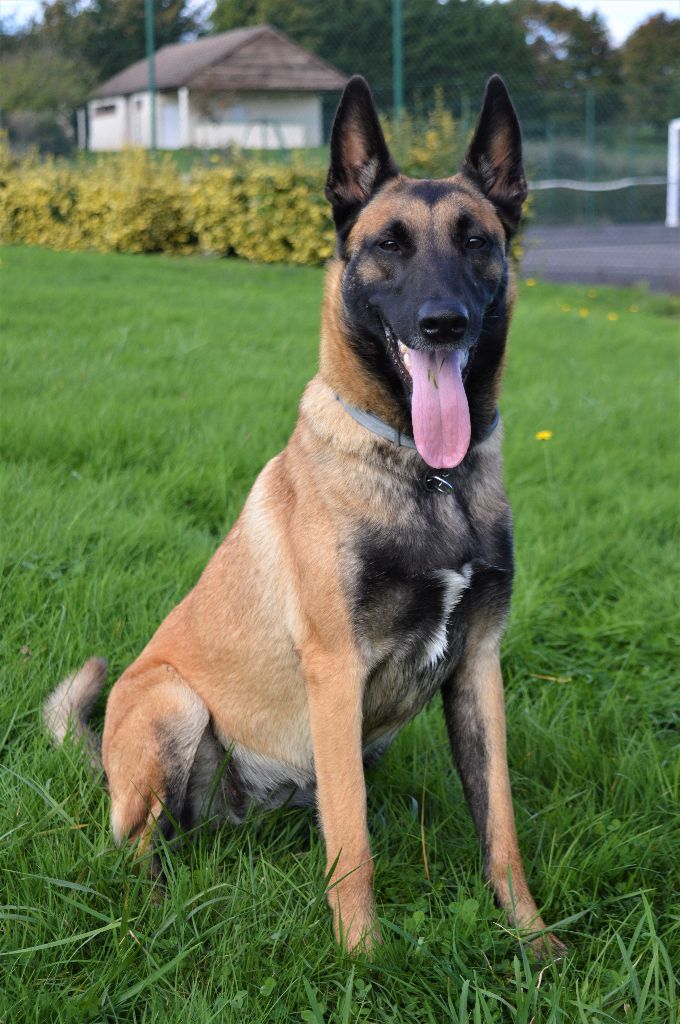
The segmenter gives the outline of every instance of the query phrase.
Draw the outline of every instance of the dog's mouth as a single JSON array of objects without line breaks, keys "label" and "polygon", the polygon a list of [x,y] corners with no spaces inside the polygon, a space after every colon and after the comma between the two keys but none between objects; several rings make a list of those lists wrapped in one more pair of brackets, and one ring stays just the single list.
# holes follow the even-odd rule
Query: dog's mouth
[{"label": "dog's mouth", "polygon": [[388,350],[403,382],[411,394],[411,411],[414,439],[418,452],[426,463],[435,468],[454,468],[464,459],[470,444],[471,429],[469,409],[462,376],[468,359],[469,351],[442,347],[433,347],[426,350],[410,347],[400,340],[389,324],[381,317]]}]

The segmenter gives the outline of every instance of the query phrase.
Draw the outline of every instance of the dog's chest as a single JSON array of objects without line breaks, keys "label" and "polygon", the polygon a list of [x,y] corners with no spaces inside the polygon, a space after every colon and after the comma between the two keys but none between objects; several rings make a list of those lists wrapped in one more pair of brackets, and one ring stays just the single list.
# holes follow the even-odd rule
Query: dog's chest
[{"label": "dog's chest", "polygon": [[369,744],[378,737],[395,732],[421,710],[440,686],[462,651],[467,617],[464,612],[465,598],[473,582],[474,571],[469,544],[451,544],[434,547],[408,539],[399,544],[392,538],[373,539],[362,543],[358,550],[353,590],[352,615],[355,640],[369,667],[364,699],[364,741]]},{"label": "dog's chest", "polygon": [[459,570],[447,569],[438,570],[427,577],[415,578],[391,594],[393,619],[389,615],[390,596],[385,595],[386,601],[380,615],[374,615],[371,651],[375,663],[367,681],[364,700],[364,734],[367,742],[380,735],[394,732],[416,715],[440,687],[461,653],[465,634],[465,616],[455,614],[473,578],[473,565],[467,562]]}]

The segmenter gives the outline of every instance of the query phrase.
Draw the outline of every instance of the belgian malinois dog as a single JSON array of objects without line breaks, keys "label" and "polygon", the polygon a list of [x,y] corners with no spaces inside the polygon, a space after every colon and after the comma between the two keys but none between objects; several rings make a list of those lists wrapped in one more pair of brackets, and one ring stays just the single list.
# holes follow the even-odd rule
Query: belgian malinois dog
[{"label": "belgian malinois dog", "polygon": [[[141,654],[116,682],[108,698],[102,744],[114,840],[146,842],[153,832],[191,828],[206,812],[240,823],[251,803],[275,807],[285,802],[317,804],[326,849],[335,935],[350,950],[378,940],[363,770],[440,690],[453,753],[483,849],[486,878],[516,925],[546,951],[560,946],[546,931],[526,882],[516,836],[508,772],[499,648],[509,605],[513,573],[512,515],[503,487],[497,405],[514,294],[508,251],[526,196],[519,124],[506,88],[498,76],[488,81],[481,114],[460,173],[442,180],[412,180],[400,174],[388,150],[367,83],[354,76],[345,88],[334,123],[326,188],[337,230],[337,250],[327,269],[322,318],[320,370],[304,391],[296,427],[286,448],[262,469],[239,517],[191,592],[172,610]],[[47,726],[61,740],[70,726],[87,739],[87,715],[104,679],[105,662],[94,658],[59,686],[44,706]]]}]

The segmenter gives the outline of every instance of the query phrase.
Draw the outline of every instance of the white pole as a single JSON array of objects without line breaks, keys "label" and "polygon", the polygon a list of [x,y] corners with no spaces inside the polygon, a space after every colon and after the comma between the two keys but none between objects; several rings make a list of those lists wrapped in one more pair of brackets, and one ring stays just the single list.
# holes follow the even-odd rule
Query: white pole
[{"label": "white pole", "polygon": [[667,196],[666,227],[680,227],[680,117],[669,122],[668,133]]}]

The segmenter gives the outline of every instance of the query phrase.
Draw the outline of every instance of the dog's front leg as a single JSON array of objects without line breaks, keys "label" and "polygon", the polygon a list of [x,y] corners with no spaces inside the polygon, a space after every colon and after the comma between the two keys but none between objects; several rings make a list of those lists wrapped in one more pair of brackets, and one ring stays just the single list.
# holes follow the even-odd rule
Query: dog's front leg
[{"label": "dog's front leg", "polygon": [[363,676],[360,665],[353,655],[340,656],[308,647],[302,654],[302,665],[308,700],[317,789],[317,802],[326,850],[327,873],[329,877],[328,899],[332,912],[336,938],[350,951],[362,945],[369,948],[379,937],[376,923],[372,882],[373,864],[367,827],[365,782],[362,755],[362,720]]},{"label": "dog's front leg", "polygon": [[[511,921],[525,932],[538,932],[546,929],[527,884],[517,839],[507,762],[504,696],[499,656],[499,637],[472,630],[461,662],[454,676],[442,690],[446,722],[455,759],[475,824],[483,846],[485,876],[491,885],[499,904],[508,911]],[[564,947],[553,935],[544,935],[533,941],[532,946],[538,956],[563,952]]]}]

